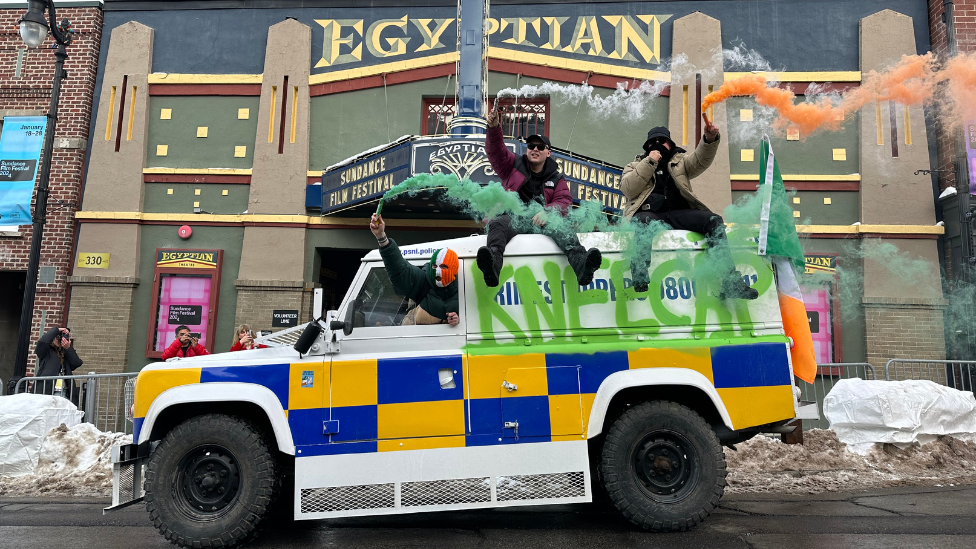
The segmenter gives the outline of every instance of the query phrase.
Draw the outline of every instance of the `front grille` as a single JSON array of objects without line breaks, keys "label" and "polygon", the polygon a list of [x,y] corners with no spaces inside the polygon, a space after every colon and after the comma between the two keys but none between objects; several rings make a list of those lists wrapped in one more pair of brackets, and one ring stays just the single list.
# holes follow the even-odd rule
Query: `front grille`
[{"label": "front grille", "polygon": [[502,476],[498,477],[496,491],[498,501],[526,500],[577,497],[585,496],[585,477],[583,471],[549,474]]},{"label": "front grille", "polygon": [[487,502],[491,502],[490,491],[490,478],[480,478],[458,479],[415,482],[405,482],[401,484],[401,506],[405,507]]},{"label": "front grille", "polygon": [[305,489],[301,489],[301,513],[310,513],[344,511],[366,509],[374,509],[393,508],[395,503],[394,494],[394,483],[386,484],[360,485]]}]

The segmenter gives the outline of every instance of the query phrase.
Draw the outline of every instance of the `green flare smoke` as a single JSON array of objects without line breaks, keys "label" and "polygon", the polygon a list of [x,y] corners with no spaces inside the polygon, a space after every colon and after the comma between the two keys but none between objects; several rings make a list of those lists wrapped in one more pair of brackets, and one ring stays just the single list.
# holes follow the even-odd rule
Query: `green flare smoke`
[{"label": "green flare smoke", "polygon": [[[621,236],[622,255],[636,265],[649,264],[651,260],[651,244],[658,233],[671,228],[658,220],[646,223],[623,220],[612,223],[599,201],[582,201],[578,208],[571,208],[565,216],[553,208],[546,208],[538,202],[523,203],[518,194],[507,190],[498,181],[484,185],[465,179],[460,181],[455,175],[441,174],[417,174],[385,192],[379,204],[405,194],[411,196],[423,191],[440,189],[444,191],[441,199],[457,208],[466,215],[479,222],[485,222],[495,216],[506,214],[511,217],[513,226],[519,233],[540,233],[533,220],[539,214],[545,221],[548,229],[563,232],[594,232],[617,233]],[[720,280],[728,274],[727,266],[716,260],[718,254],[709,253],[697,258],[679,254],[677,268],[693,274],[698,279]],[[727,239],[709,245],[729,246]],[[759,220],[757,213],[751,224]],[[700,235],[691,239],[701,239]]]}]

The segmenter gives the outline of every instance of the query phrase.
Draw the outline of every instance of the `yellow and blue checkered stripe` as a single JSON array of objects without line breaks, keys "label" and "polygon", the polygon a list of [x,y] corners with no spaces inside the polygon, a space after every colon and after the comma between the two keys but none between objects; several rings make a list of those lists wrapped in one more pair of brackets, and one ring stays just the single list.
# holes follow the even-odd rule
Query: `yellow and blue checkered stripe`
[{"label": "yellow and blue checkered stripe", "polygon": [[[137,437],[150,402],[169,387],[191,383],[230,382],[254,383],[269,388],[278,398],[287,415],[293,439],[302,456],[574,440],[584,439],[594,396],[607,376],[628,369],[666,367],[696,370],[714,385],[737,429],[793,417],[793,398],[786,345],[778,342],[707,347],[659,348],[591,353],[528,353],[520,355],[452,355],[428,357],[355,360],[336,360],[332,362],[196,368],[146,371],[139,378],[135,428]],[[446,368],[453,372],[455,387],[441,388],[437,371]],[[518,387],[513,392],[503,387],[503,381]],[[518,423],[518,428],[504,428],[505,422]]]}]

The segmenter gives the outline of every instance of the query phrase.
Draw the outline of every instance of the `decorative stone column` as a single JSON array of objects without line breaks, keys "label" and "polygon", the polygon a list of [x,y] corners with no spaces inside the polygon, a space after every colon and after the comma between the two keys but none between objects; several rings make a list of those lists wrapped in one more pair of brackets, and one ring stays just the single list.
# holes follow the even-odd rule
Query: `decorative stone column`
[{"label": "decorative stone column", "polygon": [[[698,80],[700,75],[700,94],[702,99],[709,93],[709,89],[717,89],[724,83],[724,69],[721,52],[722,46],[720,21],[700,12],[695,12],[674,21],[672,58],[682,54],[687,57],[686,63],[672,69],[669,116],[669,127],[673,140],[681,147],[690,152],[694,150],[701,134],[696,132],[698,127],[704,132],[704,123],[701,119]],[[691,181],[696,195],[714,212],[720,213],[732,202],[726,108],[723,101],[715,106],[711,118],[723,132],[719,150],[710,168],[703,174]]]},{"label": "decorative stone column", "polygon": [[264,214],[275,226],[249,226],[245,229],[239,277],[235,283],[238,289],[236,324],[249,323],[256,330],[271,328],[271,311],[275,309],[296,309],[300,311],[300,322],[309,319],[304,301],[311,302],[311,288],[306,290],[304,281],[305,253],[305,225],[295,222],[294,216],[305,214],[305,191],[309,161],[308,141],[310,104],[308,83],[311,64],[311,28],[293,19],[288,19],[269,28],[250,188],[249,214]]},{"label": "decorative stone column", "polygon": [[[902,256],[908,255],[914,260],[912,273],[903,272],[905,267],[892,264],[891,257],[875,242],[864,241],[864,284],[862,301],[866,325],[866,355],[880,376],[889,358],[945,359],[945,349],[942,288],[936,238],[884,238],[884,243],[895,245]],[[935,221],[931,182],[928,177],[914,175],[915,170],[929,167],[928,143],[923,109],[919,106],[906,108],[893,102],[867,104],[860,112],[860,208],[862,224],[913,225],[933,226]],[[902,56],[916,54],[916,45],[912,18],[890,10],[883,10],[860,20],[860,68],[863,76],[872,70],[883,70],[896,64]]]},{"label": "decorative stone column", "polygon": [[[82,212],[142,212],[144,188],[143,179],[148,129],[147,119],[149,102],[148,81],[151,65],[154,30],[137,22],[129,22],[112,29],[94,132],[91,137],[91,152],[82,205]],[[84,369],[104,373],[126,371],[134,305],[134,292],[140,281],[138,277],[141,227],[138,223],[90,220],[80,224],[77,248],[78,253],[109,253],[109,267],[94,275],[72,276],[68,280],[72,287],[70,306],[70,322],[78,353],[86,362]],[[114,334],[110,344],[105,340],[106,334]]]}]

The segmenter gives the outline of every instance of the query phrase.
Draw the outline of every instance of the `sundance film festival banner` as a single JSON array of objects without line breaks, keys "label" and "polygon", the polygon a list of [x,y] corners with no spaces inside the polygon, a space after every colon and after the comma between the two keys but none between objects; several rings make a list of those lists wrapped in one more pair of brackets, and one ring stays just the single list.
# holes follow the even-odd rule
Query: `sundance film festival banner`
[{"label": "sundance film festival banner", "polygon": [[24,225],[32,223],[30,207],[47,121],[46,117],[40,116],[30,117],[4,117],[2,131],[0,135],[0,225]]}]

